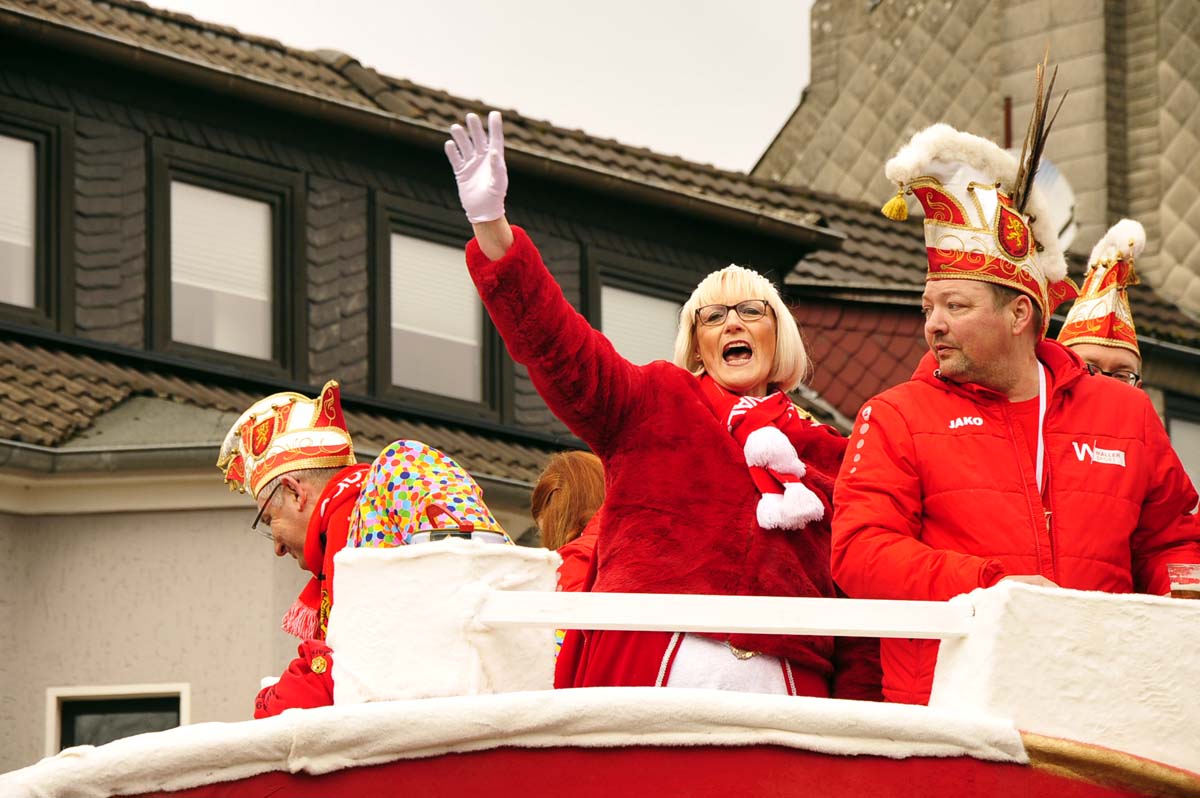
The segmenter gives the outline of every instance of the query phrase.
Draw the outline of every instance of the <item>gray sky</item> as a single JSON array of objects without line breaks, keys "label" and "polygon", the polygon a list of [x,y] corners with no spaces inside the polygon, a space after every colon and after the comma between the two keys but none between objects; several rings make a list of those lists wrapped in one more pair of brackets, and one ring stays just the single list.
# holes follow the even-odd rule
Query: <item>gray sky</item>
[{"label": "gray sky", "polygon": [[733,170],[750,170],[794,109],[808,80],[809,0],[612,0],[584,3],[567,0],[458,0],[453,2],[357,0],[150,0],[151,4],[275,39],[300,49],[340,49],[379,71],[601,136]]}]

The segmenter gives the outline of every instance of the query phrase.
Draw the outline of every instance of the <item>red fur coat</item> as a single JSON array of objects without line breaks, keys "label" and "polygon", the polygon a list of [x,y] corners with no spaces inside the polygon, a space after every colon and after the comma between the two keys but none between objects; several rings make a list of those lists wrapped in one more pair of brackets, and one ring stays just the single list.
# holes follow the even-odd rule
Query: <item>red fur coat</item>
[{"label": "red fur coat", "polygon": [[[526,233],[514,227],[515,243],[501,260],[489,261],[474,240],[467,247],[468,266],[484,303],[514,359],[527,367],[536,388],[554,413],[604,461],[607,489],[597,552],[599,569],[594,591],[833,597],[836,591],[830,572],[830,529],[832,485],[846,441],[818,425],[807,442],[800,441],[796,451],[809,468],[804,482],[823,500],[825,519],[800,530],[762,529],[755,520],[760,495],[751,479],[742,450],[712,410],[695,376],[667,362],[636,366],[617,354],[610,342],[568,304]],[[878,691],[876,641],[850,643],[861,655],[835,657],[849,662],[834,681],[835,640],[828,637],[713,635],[735,646],[779,656],[834,683],[834,692],[849,697],[870,697]],[[860,687],[837,689],[843,676]]]}]

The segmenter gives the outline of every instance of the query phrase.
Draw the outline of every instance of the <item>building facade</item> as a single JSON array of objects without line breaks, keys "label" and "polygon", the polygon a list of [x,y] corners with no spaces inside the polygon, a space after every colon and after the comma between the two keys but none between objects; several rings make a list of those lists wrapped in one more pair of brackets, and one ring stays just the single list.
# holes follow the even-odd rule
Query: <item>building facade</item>
[{"label": "building facade", "polygon": [[[461,249],[470,236],[442,150],[449,125],[480,105],[379,74],[341,53],[310,53],[125,0],[0,4],[0,316],[0,542],[10,572],[0,593],[8,651],[0,693],[0,770],[23,766],[68,744],[188,722],[247,719],[261,677],[280,673],[296,645],[277,626],[307,576],[248,531],[254,504],[223,486],[214,460],[228,425],[257,397],[286,389],[314,395],[329,378],[341,381],[347,421],[363,461],[396,438],[416,438],[446,451],[477,478],[505,528],[534,545],[528,493],[550,451],[580,445],[548,412],[523,370],[508,358],[468,279]],[[510,217],[530,229],[569,300],[635,361],[669,357],[679,307],[701,276],[732,261],[752,263],[781,280],[806,252],[840,244],[842,236],[817,223],[803,192],[784,191],[788,206],[772,212],[748,179],[550,126],[509,111]]]}]

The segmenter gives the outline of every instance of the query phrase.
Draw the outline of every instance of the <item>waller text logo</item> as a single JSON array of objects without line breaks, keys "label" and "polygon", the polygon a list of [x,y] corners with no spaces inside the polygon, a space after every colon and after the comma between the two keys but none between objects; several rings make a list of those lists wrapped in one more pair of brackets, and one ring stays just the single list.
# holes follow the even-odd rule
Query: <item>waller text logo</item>
[{"label": "waller text logo", "polygon": [[1121,450],[1098,448],[1093,440],[1092,444],[1072,442],[1076,456],[1081,463],[1085,460],[1085,456],[1093,463],[1117,465],[1125,468],[1125,452]]}]

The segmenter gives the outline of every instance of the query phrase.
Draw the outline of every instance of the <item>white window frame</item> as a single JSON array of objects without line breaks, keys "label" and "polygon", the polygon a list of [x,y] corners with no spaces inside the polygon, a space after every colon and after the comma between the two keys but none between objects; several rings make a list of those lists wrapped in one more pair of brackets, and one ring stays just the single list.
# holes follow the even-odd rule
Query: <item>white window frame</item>
[{"label": "white window frame", "polygon": [[[264,377],[306,380],[308,365],[306,226],[307,190],[304,173],[244,157],[233,156],[162,137],[153,137],[150,142],[149,286],[148,343],[153,350],[257,373]],[[270,354],[267,359],[173,340],[172,297],[172,217],[175,213],[171,200],[173,181],[268,204],[271,208],[271,285]]]},{"label": "white window frame", "polygon": [[61,750],[61,725],[63,700],[93,700],[179,697],[179,726],[190,724],[190,683],[186,682],[170,683],[152,683],[94,686],[74,686],[50,687],[46,688],[44,756],[53,756]]}]

